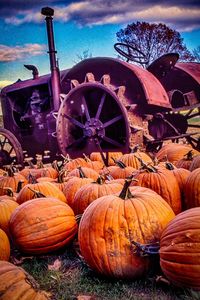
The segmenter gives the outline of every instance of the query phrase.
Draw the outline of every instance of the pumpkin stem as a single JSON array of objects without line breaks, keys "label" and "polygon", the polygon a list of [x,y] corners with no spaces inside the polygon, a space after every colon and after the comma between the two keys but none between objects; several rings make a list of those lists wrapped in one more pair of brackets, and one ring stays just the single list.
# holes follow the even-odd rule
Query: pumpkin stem
[{"label": "pumpkin stem", "polygon": [[97,183],[101,185],[105,183],[105,176],[100,175],[97,179],[96,182]]},{"label": "pumpkin stem", "polygon": [[79,224],[82,216],[84,214],[79,214],[75,216],[75,221],[76,219],[77,224]]},{"label": "pumpkin stem", "polygon": [[31,171],[28,176],[28,182],[32,184],[33,184],[37,183],[36,178],[36,177],[31,174]]},{"label": "pumpkin stem", "polygon": [[65,176],[66,170],[61,170],[60,172],[59,170],[58,176],[58,180],[57,178],[58,183],[63,183],[64,182],[64,178]]},{"label": "pumpkin stem", "polygon": [[167,161],[166,163],[165,161],[165,166],[167,170],[174,170],[175,168],[175,167],[171,162]]},{"label": "pumpkin stem", "polygon": [[6,195],[11,197],[15,196],[14,195],[13,189],[9,187],[6,187],[2,189],[5,190],[6,190]]},{"label": "pumpkin stem", "polygon": [[187,152],[184,156],[186,160],[192,160],[193,158],[193,150],[191,150]]},{"label": "pumpkin stem", "polygon": [[16,191],[18,194],[21,190],[23,186],[24,181],[22,180],[20,180],[17,185],[17,189]]},{"label": "pumpkin stem", "polygon": [[36,158],[37,162],[36,164],[38,169],[40,169],[44,168],[43,161],[42,163],[42,158],[40,157],[38,157]]},{"label": "pumpkin stem", "polygon": [[112,157],[111,158],[117,166],[123,169],[127,167],[126,166],[121,160],[117,160]]},{"label": "pumpkin stem", "polygon": [[153,255],[157,255],[159,254],[160,244],[159,242],[156,242],[148,244],[141,244],[137,242],[133,241],[130,242],[136,247],[136,253],[140,256]]},{"label": "pumpkin stem", "polygon": [[130,185],[132,181],[133,177],[134,176],[131,176],[127,179],[126,179],[122,190],[119,196],[121,199],[125,200],[130,198],[134,198],[133,197],[129,188]]},{"label": "pumpkin stem", "polygon": [[90,158],[84,153],[83,154],[84,158],[86,162],[91,162]]},{"label": "pumpkin stem", "polygon": [[45,195],[38,191],[33,189],[30,187],[27,188],[32,191],[34,194],[33,198],[37,198],[46,197]]},{"label": "pumpkin stem", "polygon": [[147,170],[145,171],[156,173],[157,171],[157,169],[153,166],[148,163],[149,164],[144,163],[144,162],[141,158],[136,156],[137,155],[134,155],[139,161],[141,164],[140,170]]},{"label": "pumpkin stem", "polygon": [[81,166],[77,167],[77,168],[79,171],[80,178],[87,178],[84,173]]},{"label": "pumpkin stem", "polygon": [[129,148],[131,149],[130,153],[136,153],[139,149],[139,144],[136,144],[133,148]]}]

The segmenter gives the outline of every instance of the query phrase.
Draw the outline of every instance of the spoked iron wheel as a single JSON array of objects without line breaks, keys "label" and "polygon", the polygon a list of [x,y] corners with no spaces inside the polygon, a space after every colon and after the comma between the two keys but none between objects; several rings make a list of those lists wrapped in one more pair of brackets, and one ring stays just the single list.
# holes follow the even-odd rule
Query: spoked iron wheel
[{"label": "spoked iron wheel", "polygon": [[125,109],[118,99],[115,93],[107,87],[100,83],[96,82],[89,82],[80,84],[71,90],[62,103],[58,113],[57,122],[57,139],[61,151],[65,156],[67,153],[72,157],[82,156],[83,153],[88,154],[94,151],[106,152],[111,151],[128,151],[129,143],[129,125],[127,119],[127,114]]},{"label": "spoked iron wheel", "polygon": [[0,167],[3,167],[4,165],[8,165],[12,163],[23,164],[23,152],[21,146],[19,142],[16,138],[9,130],[2,128],[0,128]]}]

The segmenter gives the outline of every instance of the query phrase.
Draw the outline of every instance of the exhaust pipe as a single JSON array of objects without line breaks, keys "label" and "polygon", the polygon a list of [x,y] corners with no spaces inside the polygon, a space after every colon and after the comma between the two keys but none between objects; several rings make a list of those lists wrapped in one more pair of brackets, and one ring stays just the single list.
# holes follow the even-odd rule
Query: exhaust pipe
[{"label": "exhaust pipe", "polygon": [[57,51],[55,50],[54,37],[53,30],[53,26],[52,19],[53,21],[54,10],[49,7],[45,7],[41,9],[41,14],[45,16],[47,32],[48,39],[48,43],[49,51],[46,53],[49,53],[50,63],[51,77],[52,95],[53,99],[54,111],[58,111],[58,110],[60,106],[60,76],[59,69],[57,65],[56,56]]}]

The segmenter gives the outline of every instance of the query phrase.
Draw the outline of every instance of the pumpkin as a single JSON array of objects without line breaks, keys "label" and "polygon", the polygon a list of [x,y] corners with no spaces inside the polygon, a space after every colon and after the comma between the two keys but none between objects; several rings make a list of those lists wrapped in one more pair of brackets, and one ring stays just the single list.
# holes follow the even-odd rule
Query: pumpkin
[{"label": "pumpkin", "polygon": [[188,176],[184,187],[185,203],[186,208],[191,208],[195,207],[200,206],[200,168],[198,168],[196,169],[189,174],[191,175]]},{"label": "pumpkin", "polygon": [[164,145],[158,152],[155,157],[160,161],[165,160],[167,156],[167,160],[173,163],[176,162],[184,157],[188,152],[188,151],[193,150],[194,155],[200,154],[199,153],[198,151],[191,148],[191,146],[187,145],[172,143],[171,143]]},{"label": "pumpkin", "polygon": [[[146,163],[152,163],[152,160],[149,155],[144,152],[140,151],[137,150],[137,147],[130,152],[132,153],[124,154],[122,157],[121,156],[119,160],[123,162],[126,166],[130,166],[136,169],[139,169],[141,167],[142,163],[142,161]],[[136,148],[136,152],[135,150]]]},{"label": "pumpkin", "polygon": [[105,170],[102,170],[101,174],[104,174],[104,172],[108,172],[110,176],[114,179],[124,179],[130,176],[136,169],[130,166],[126,166],[122,161],[118,160],[119,161],[115,161],[116,166],[110,166],[105,168]]},{"label": "pumpkin", "polygon": [[10,231],[14,242],[19,249],[24,253],[37,254],[44,254],[58,249],[69,243],[77,232],[77,225],[73,211],[68,205],[53,197],[48,197],[46,198],[38,198],[25,202],[16,209],[11,216],[10,221]]},{"label": "pumpkin", "polygon": [[92,178],[93,180],[97,180],[97,179],[99,175],[96,171],[90,168],[86,167],[79,167],[75,169],[74,169],[67,174],[67,177],[82,177],[81,172],[85,175],[82,175],[88,178]]},{"label": "pumpkin", "polygon": [[151,189],[158,193],[172,208],[175,214],[177,214],[181,212],[181,194],[179,186],[177,181],[174,175],[170,171],[165,169],[162,167],[157,167],[149,166],[145,165],[141,170],[134,174],[134,178],[138,180],[137,181],[133,181],[132,185],[136,185],[146,187]]},{"label": "pumpkin", "polygon": [[178,168],[183,168],[189,170],[193,159],[193,150],[191,150],[187,152],[182,159],[181,159],[176,162],[175,161],[175,166]]},{"label": "pumpkin", "polygon": [[200,155],[196,155],[196,157],[195,155],[191,163],[189,170],[192,171],[198,168],[200,168]]},{"label": "pumpkin", "polygon": [[45,167],[45,166],[41,168],[26,168],[22,169],[19,173],[24,176],[28,181],[30,174],[36,178],[45,177],[49,177],[55,179],[58,177],[58,172],[52,167]]},{"label": "pumpkin", "polygon": [[[9,223],[10,217],[12,213],[19,205],[18,203],[10,199],[6,198],[8,196],[1,196],[0,203],[0,228],[3,229],[9,236]],[[5,197],[5,199],[1,198],[4,197]]]},{"label": "pumpkin", "polygon": [[166,227],[163,232],[161,236],[160,247],[160,262],[161,268],[166,277],[171,281],[174,285],[187,288],[192,288],[196,290],[200,290],[200,207],[196,207],[185,211],[176,216]]},{"label": "pumpkin", "polygon": [[134,187],[131,192],[128,189],[129,182],[127,180],[119,196],[115,195],[109,195],[101,197],[96,200],[89,205],[84,212],[80,221],[79,227],[78,238],[81,254],[89,266],[97,272],[111,277],[136,279],[146,274],[149,268],[149,257],[139,257],[136,252],[134,241],[145,243],[153,242],[159,240],[162,232],[170,220],[174,219],[174,213],[168,204],[157,194],[149,189],[138,187]]},{"label": "pumpkin", "polygon": [[0,196],[2,195],[6,195],[7,193],[7,188],[13,189],[12,190],[13,192],[17,192],[19,184],[23,186],[24,186],[28,183],[27,182],[26,178],[22,175],[18,173],[14,173],[13,169],[11,168],[9,169],[8,170],[8,175],[0,178]]},{"label": "pumpkin", "polygon": [[[0,230],[0,261],[3,260],[8,261],[10,257],[10,243],[8,238],[5,232],[1,229]],[[1,292],[0,295],[1,297]]]},{"label": "pumpkin", "polygon": [[32,276],[31,276],[23,269],[9,262],[4,261],[0,261],[0,299],[3,300],[46,300],[50,299],[50,294],[39,290],[39,286]]},{"label": "pumpkin", "polygon": [[[109,166],[115,165],[114,160],[113,162],[113,157],[116,161],[117,160],[123,155],[122,152],[109,152],[105,153],[105,151],[103,154],[106,159],[106,157],[107,155],[108,165]],[[93,161],[102,161],[100,162],[104,163],[100,153],[98,152],[92,152],[90,155],[90,159]]]},{"label": "pumpkin", "polygon": [[87,164],[87,163],[84,158],[82,158],[70,159],[69,156],[67,156],[64,161],[64,164],[63,169],[69,172],[81,166],[82,167],[86,166]]},{"label": "pumpkin", "polygon": [[118,183],[112,182],[114,183],[105,183],[105,181],[103,177],[99,176],[99,177],[96,182],[93,182],[83,186],[76,192],[73,203],[72,202],[72,207],[76,215],[81,214],[82,214],[88,205],[98,198],[102,196],[113,194],[114,194],[120,191],[122,187],[122,185]]},{"label": "pumpkin", "polygon": [[36,192],[38,192],[42,194],[41,197],[48,196],[54,197],[64,202],[66,202],[66,198],[63,192],[57,187],[52,183],[47,181],[42,181],[44,182],[33,183],[28,184],[22,188],[17,197],[17,202],[20,204],[24,203],[24,202],[32,199],[35,198]]},{"label": "pumpkin", "polygon": [[66,198],[68,205],[72,207],[73,205],[74,197],[77,191],[83,186],[92,182],[93,180],[94,179],[83,177],[73,177],[69,179],[64,188],[63,192]]}]

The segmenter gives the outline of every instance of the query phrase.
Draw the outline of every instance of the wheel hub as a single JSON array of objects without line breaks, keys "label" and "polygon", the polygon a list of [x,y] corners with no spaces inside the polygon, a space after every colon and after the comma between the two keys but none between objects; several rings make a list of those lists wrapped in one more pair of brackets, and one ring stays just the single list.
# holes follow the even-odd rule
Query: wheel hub
[{"label": "wheel hub", "polygon": [[84,131],[84,135],[88,137],[93,137],[91,138],[98,136],[98,137],[103,138],[105,135],[105,129],[103,128],[103,124],[100,120],[95,118],[91,118],[90,120],[85,123],[85,127],[83,131]]}]

